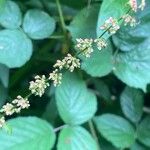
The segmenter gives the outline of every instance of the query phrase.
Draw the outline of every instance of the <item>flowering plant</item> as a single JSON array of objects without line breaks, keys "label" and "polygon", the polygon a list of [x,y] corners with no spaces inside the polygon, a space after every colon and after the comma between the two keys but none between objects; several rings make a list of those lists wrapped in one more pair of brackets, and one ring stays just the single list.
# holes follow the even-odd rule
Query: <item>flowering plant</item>
[{"label": "flowering plant", "polygon": [[[2,92],[1,100],[0,119],[0,145],[2,145],[2,149],[14,149],[45,150],[55,148],[59,150],[68,150],[77,149],[86,150],[124,149],[128,148],[132,150],[146,148],[150,147],[150,130],[149,125],[150,119],[149,115],[150,111],[146,103],[147,99],[143,92],[149,93],[147,86],[150,82],[150,75],[148,72],[150,59],[149,50],[149,26],[150,2],[143,0],[105,0],[101,1],[89,0],[87,4],[84,0],[80,1],[82,5],[78,6],[78,2],[74,2],[70,3],[66,1],[61,2],[58,0],[52,2],[44,0],[16,1],[0,0],[0,22],[1,26],[0,37],[0,88]],[[10,134],[6,132],[12,129]],[[6,139],[11,142],[6,143]],[[86,8],[80,8],[81,6]]]}]

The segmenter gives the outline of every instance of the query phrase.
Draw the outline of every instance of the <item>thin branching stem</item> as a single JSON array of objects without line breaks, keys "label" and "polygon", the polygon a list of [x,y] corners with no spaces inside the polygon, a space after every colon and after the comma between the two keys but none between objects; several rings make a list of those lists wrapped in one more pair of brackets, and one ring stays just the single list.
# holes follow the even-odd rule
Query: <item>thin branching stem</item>
[{"label": "thin branching stem", "polygon": [[98,150],[101,150],[100,145],[98,141],[98,138],[93,124],[92,120],[89,120],[88,123],[91,133],[97,144],[97,146]]}]

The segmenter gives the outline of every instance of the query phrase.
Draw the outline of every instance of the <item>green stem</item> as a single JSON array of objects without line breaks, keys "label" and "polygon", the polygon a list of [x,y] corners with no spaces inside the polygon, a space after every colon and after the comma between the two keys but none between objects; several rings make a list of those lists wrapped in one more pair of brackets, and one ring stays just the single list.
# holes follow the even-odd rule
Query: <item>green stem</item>
[{"label": "green stem", "polygon": [[54,129],[54,132],[57,132],[64,128],[65,128],[69,125],[64,124],[66,125],[63,125]]},{"label": "green stem", "polygon": [[88,122],[90,129],[91,133],[97,144],[97,146],[98,150],[101,150],[100,145],[98,141],[98,138],[93,124],[92,120],[89,120]]},{"label": "green stem", "polygon": [[69,48],[69,42],[67,41],[69,41],[66,28],[65,21],[63,15],[62,9],[60,3],[60,1],[58,0],[56,0],[56,4],[58,9],[59,16],[62,29],[65,39],[64,40],[65,45],[64,46],[65,50],[64,48],[62,52],[64,53],[67,53]]}]

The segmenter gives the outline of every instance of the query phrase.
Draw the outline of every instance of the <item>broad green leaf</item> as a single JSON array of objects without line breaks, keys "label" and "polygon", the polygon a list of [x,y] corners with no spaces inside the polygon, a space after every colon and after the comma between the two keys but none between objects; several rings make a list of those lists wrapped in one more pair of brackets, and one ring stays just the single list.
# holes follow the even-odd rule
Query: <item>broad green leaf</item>
[{"label": "broad green leaf", "polygon": [[104,114],[104,115],[97,117],[94,120],[99,131],[102,135],[103,136],[115,146],[118,148],[125,148],[129,147],[134,143],[135,137],[135,133],[134,129],[130,123],[128,121],[121,117],[116,115],[110,114]]},{"label": "broad green leaf", "polygon": [[115,67],[114,72],[117,77],[121,80],[128,85],[132,87],[144,89],[142,90],[146,91],[146,87],[149,82],[150,84],[150,72],[147,70],[150,70],[150,47],[148,43],[150,43],[150,38],[137,46],[132,50],[128,52],[121,53],[121,52],[117,54],[115,63]]},{"label": "broad green leaf", "polygon": [[149,147],[150,147],[150,116],[147,116],[140,124],[137,131],[137,137],[140,142]]},{"label": "broad green leaf", "polygon": [[31,41],[22,31],[18,30],[11,30],[7,29],[5,30],[1,30],[0,33],[0,63],[4,64],[10,68],[20,67],[21,66],[27,62],[30,58],[32,54],[32,43]]},{"label": "broad green leaf", "polygon": [[[129,5],[127,5],[128,1],[129,0],[104,0],[102,4],[101,8],[99,12],[97,27],[97,36],[99,37],[104,31],[99,28],[104,24],[105,21],[111,17],[118,19],[123,15],[129,10],[129,6],[128,8]],[[104,37],[107,38],[111,35],[105,34]]]},{"label": "broad green leaf", "polygon": [[9,68],[6,66],[2,64],[0,64],[0,80],[4,86],[4,87],[8,87],[9,79]]},{"label": "broad green leaf", "polygon": [[86,86],[84,82],[77,74],[73,73],[65,73],[63,77],[62,83],[56,90],[56,101],[58,110],[60,115],[64,122],[68,124],[75,125],[81,124],[87,121],[93,117],[95,113],[97,108],[97,104],[96,97],[93,93],[88,90],[87,90]]},{"label": "broad green leaf", "polygon": [[150,25],[150,1],[148,0],[146,2],[146,6],[143,11],[140,11],[136,13],[135,12],[135,16],[137,20],[138,23],[139,21],[139,24],[135,27],[126,26],[122,26],[120,30],[113,36],[113,41],[114,43],[120,50],[125,51],[130,51],[137,47],[137,46],[145,40],[145,38],[149,37],[150,33],[149,27]]},{"label": "broad green leaf", "polygon": [[0,139],[1,150],[42,150],[49,150],[53,147],[55,140],[55,134],[51,125],[44,121],[35,117],[18,117],[18,118],[8,121],[9,126],[13,127],[12,128],[12,133],[10,134],[3,130],[0,130]]},{"label": "broad green leaf", "polygon": [[[84,9],[75,17],[71,23],[68,28],[71,33],[74,43],[76,38],[96,38],[96,31],[95,27],[97,23],[99,7],[100,6],[94,5],[93,4],[90,8],[86,8]],[[99,77],[104,76],[111,72],[113,64],[112,57],[112,48],[111,43],[108,44],[110,45],[106,48],[100,51],[96,48],[96,46],[94,47],[94,51],[92,54],[90,60],[89,58],[81,57],[82,61],[82,69],[86,71],[90,75]]]},{"label": "broad green leaf", "polygon": [[90,134],[83,128],[79,126],[75,126],[73,127],[67,127],[63,129],[60,133],[58,141],[57,149],[60,150],[97,150],[97,146],[96,143]]},{"label": "broad green leaf", "polygon": [[12,29],[18,28],[21,24],[22,20],[22,17],[21,12],[19,7],[15,2],[8,0],[6,0],[6,2],[4,6],[4,9],[1,11],[0,16],[0,23],[3,27],[7,28]]},{"label": "broad green leaf", "polygon": [[150,53],[149,54],[150,48],[148,43],[150,42],[149,36],[150,32],[149,33],[150,17],[150,8],[149,10],[150,5],[150,1],[147,1],[146,7],[144,10],[137,13],[136,17],[140,24],[139,24],[134,28],[128,27],[122,27],[117,34],[113,36],[113,40],[116,46],[123,51],[127,51],[123,53],[120,52],[118,55],[116,59],[116,69],[114,72],[118,78],[131,87],[140,88],[146,91],[146,87],[149,82],[150,84],[150,73],[146,70],[149,70],[150,62],[150,57],[149,59]]},{"label": "broad green leaf", "polygon": [[54,32],[55,28],[55,20],[51,17],[45,12],[40,10],[34,9],[27,11],[27,13],[25,15],[23,23],[23,28],[26,33],[27,33],[30,38],[35,39],[42,39],[47,38]]},{"label": "broad green leaf", "polygon": [[143,102],[144,104],[143,93],[139,90],[133,88],[127,87],[126,87],[122,93],[120,98],[121,102],[121,106],[122,110],[126,117],[132,121],[132,122],[137,123],[141,118],[143,110]]}]

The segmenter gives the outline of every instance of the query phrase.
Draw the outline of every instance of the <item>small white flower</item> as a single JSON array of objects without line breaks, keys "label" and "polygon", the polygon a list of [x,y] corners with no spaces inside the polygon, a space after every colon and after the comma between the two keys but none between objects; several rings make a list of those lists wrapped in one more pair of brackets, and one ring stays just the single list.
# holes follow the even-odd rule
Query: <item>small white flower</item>
[{"label": "small white flower", "polygon": [[124,20],[124,25],[126,26],[128,23],[131,27],[135,27],[137,24],[136,19],[128,14],[127,14],[122,17]]},{"label": "small white flower", "polygon": [[70,72],[73,72],[75,68],[80,68],[80,60],[74,57],[70,54],[66,54],[68,55],[61,61],[62,60],[57,60],[56,65],[55,63],[54,68],[59,68],[60,70],[64,68],[69,69]]},{"label": "small white flower", "polygon": [[137,0],[129,0],[129,4],[131,8],[134,12],[136,12],[138,8],[137,4]]},{"label": "small white flower", "polygon": [[11,115],[15,112],[14,107],[15,106],[10,103],[6,103],[6,105],[4,105],[0,111],[1,112],[5,113],[7,115]]},{"label": "small white flower", "polygon": [[2,117],[0,119],[0,128],[2,128],[5,124],[5,119],[6,118]]},{"label": "small white flower", "polygon": [[107,46],[107,43],[105,39],[103,38],[98,38],[93,41],[97,44],[97,48],[100,50],[101,50]]},{"label": "small white flower", "polygon": [[140,3],[139,8],[143,11],[146,5],[146,4],[145,0],[141,0],[141,5]]},{"label": "small white flower", "polygon": [[104,24],[99,28],[102,30],[109,30],[107,31],[111,34],[115,34],[120,28],[119,24],[118,23],[117,19],[116,19],[112,17],[110,17],[110,18],[106,20]]},{"label": "small white flower", "polygon": [[27,99],[22,97],[20,95],[16,97],[18,98],[12,101],[12,102],[14,105],[15,103],[18,108],[14,109],[17,111],[15,112],[20,112],[21,109],[29,108],[30,105],[28,100]]},{"label": "small white flower", "polygon": [[58,67],[60,70],[63,69],[64,66],[66,62],[59,60],[57,60],[56,65],[55,63],[53,67],[56,68]]},{"label": "small white flower", "polygon": [[35,75],[35,81],[31,81],[30,83],[29,90],[31,90],[32,95],[33,94],[41,97],[44,93],[46,88],[49,86],[49,83],[47,83],[45,75],[41,75],[43,76],[41,77],[37,75],[36,77]]},{"label": "small white flower", "polygon": [[49,75],[49,79],[53,81],[54,86],[56,87],[56,86],[61,84],[62,77],[62,73],[60,73],[59,74],[58,69],[56,69],[51,73]]},{"label": "small white flower", "polygon": [[65,66],[68,70],[69,69],[70,72],[73,72],[75,68],[80,68],[80,60],[74,57],[70,54],[69,54],[62,60],[65,62]]},{"label": "small white flower", "polygon": [[80,53],[81,51],[83,55],[87,57],[90,57],[92,52],[93,52],[93,46],[92,48],[93,40],[94,39],[83,39],[79,38],[81,39],[76,39],[77,42],[76,47],[76,48],[80,50]]}]

